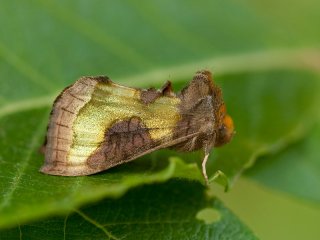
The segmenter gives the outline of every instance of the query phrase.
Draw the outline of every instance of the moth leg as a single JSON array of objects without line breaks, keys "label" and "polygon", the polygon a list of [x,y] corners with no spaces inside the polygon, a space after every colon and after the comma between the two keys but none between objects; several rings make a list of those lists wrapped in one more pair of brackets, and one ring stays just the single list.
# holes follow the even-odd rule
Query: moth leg
[{"label": "moth leg", "polygon": [[215,134],[213,140],[205,143],[204,146],[203,151],[204,149],[204,154],[205,154],[204,158],[202,162],[202,174],[204,178],[207,185],[209,185],[209,182],[206,170],[206,164],[208,160],[210,154],[210,150],[211,150],[213,145],[214,145],[216,135],[215,137]]},{"label": "moth leg", "polygon": [[189,150],[190,149],[195,149],[195,148],[197,137],[194,137],[191,142]]},{"label": "moth leg", "polygon": [[205,156],[202,162],[202,173],[206,183],[206,185],[209,185],[209,182],[208,177],[206,171],[206,164],[209,156],[209,152],[207,152],[206,151]]}]

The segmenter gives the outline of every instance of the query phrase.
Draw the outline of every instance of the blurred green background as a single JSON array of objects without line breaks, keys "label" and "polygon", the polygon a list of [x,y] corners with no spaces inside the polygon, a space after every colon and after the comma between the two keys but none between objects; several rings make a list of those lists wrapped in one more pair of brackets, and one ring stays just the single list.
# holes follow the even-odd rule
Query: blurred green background
[{"label": "blurred green background", "polygon": [[[115,1],[92,0],[70,1],[38,0],[22,1],[0,1],[0,211],[0,222],[5,226],[16,226],[13,222],[36,220],[52,215],[56,212],[63,213],[88,202],[94,202],[107,196],[116,196],[137,185],[159,181],[150,170],[150,180],[143,180],[143,168],[129,181],[121,181],[124,174],[130,175],[130,167],[136,170],[135,165],[125,166],[111,173],[112,184],[104,191],[106,175],[77,182],[81,188],[70,194],[70,186],[76,183],[68,179],[47,179],[36,172],[43,159],[36,152],[43,139],[49,110],[54,97],[65,87],[81,76],[92,75],[108,75],[114,82],[136,87],[159,87],[168,79],[172,80],[176,89],[186,84],[197,70],[205,68],[213,71],[217,83],[222,87],[227,107],[235,122],[237,133],[234,140],[229,146],[213,151],[207,171],[212,175],[219,169],[225,173],[232,187],[228,193],[223,193],[221,186],[214,185],[210,190],[261,239],[320,239],[320,155],[317,149],[320,143],[319,112],[320,30],[320,2],[316,0],[295,1],[209,0]],[[198,175],[183,172],[178,166],[172,176],[199,180]],[[151,155],[152,159],[167,159],[168,152]],[[189,163],[195,160],[194,155],[181,155]],[[48,204],[39,206],[36,211],[39,202]],[[47,187],[49,193],[43,193]],[[216,179],[221,183],[223,179]]]}]

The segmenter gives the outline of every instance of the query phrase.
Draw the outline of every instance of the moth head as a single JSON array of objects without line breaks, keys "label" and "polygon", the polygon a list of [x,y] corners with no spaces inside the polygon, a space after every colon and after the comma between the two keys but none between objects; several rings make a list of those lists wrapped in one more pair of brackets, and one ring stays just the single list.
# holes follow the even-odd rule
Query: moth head
[{"label": "moth head", "polygon": [[216,136],[215,147],[220,146],[230,142],[235,132],[234,130],[234,126],[232,118],[226,113],[226,109],[224,104],[222,104],[219,108],[219,119],[217,128],[216,132]]}]

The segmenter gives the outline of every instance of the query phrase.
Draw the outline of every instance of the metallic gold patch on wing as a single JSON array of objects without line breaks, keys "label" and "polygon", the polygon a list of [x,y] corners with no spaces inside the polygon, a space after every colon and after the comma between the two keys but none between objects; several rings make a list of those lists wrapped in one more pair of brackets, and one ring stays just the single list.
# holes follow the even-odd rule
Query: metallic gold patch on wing
[{"label": "metallic gold patch on wing", "polygon": [[147,110],[145,116],[143,116],[142,120],[150,130],[151,139],[156,140],[172,136],[172,131],[176,124],[180,120],[180,116],[177,107],[180,102],[180,99],[171,97],[159,97],[154,103],[147,105]]},{"label": "metallic gold patch on wing", "polygon": [[149,130],[150,135],[153,140],[161,139],[165,137],[169,139],[172,135],[172,130],[179,119],[178,104],[180,103],[180,99],[173,97],[169,97],[163,96],[157,99],[152,103],[147,105],[140,101],[140,90],[124,87],[111,83],[99,83],[93,93],[90,101],[80,110],[76,119],[73,125],[74,136],[73,137],[73,143],[69,152],[68,161],[69,165],[80,165],[86,162],[87,158],[98,148],[105,139],[105,133],[114,123],[133,117],[138,117]]}]

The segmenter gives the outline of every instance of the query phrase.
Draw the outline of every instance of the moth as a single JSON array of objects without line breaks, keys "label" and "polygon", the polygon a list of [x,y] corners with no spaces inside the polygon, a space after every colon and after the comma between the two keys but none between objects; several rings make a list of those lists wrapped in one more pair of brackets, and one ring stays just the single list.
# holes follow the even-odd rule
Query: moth
[{"label": "moth", "polygon": [[206,163],[211,149],[226,144],[231,140],[234,133],[233,119],[226,113],[226,108],[222,98],[221,89],[213,83],[211,71],[204,70],[197,72],[190,83],[178,93],[173,92],[171,82],[167,81],[161,89],[157,90],[153,88],[145,89],[131,88],[113,83],[109,78],[104,76],[90,77],[82,77],[72,85],[63,90],[54,102],[50,117],[45,143],[43,147],[45,156],[45,162],[40,171],[46,174],[68,176],[90,175],[133,160],[159,149],[168,148],[186,152],[201,150],[205,153],[202,163],[202,173],[207,183]]}]

